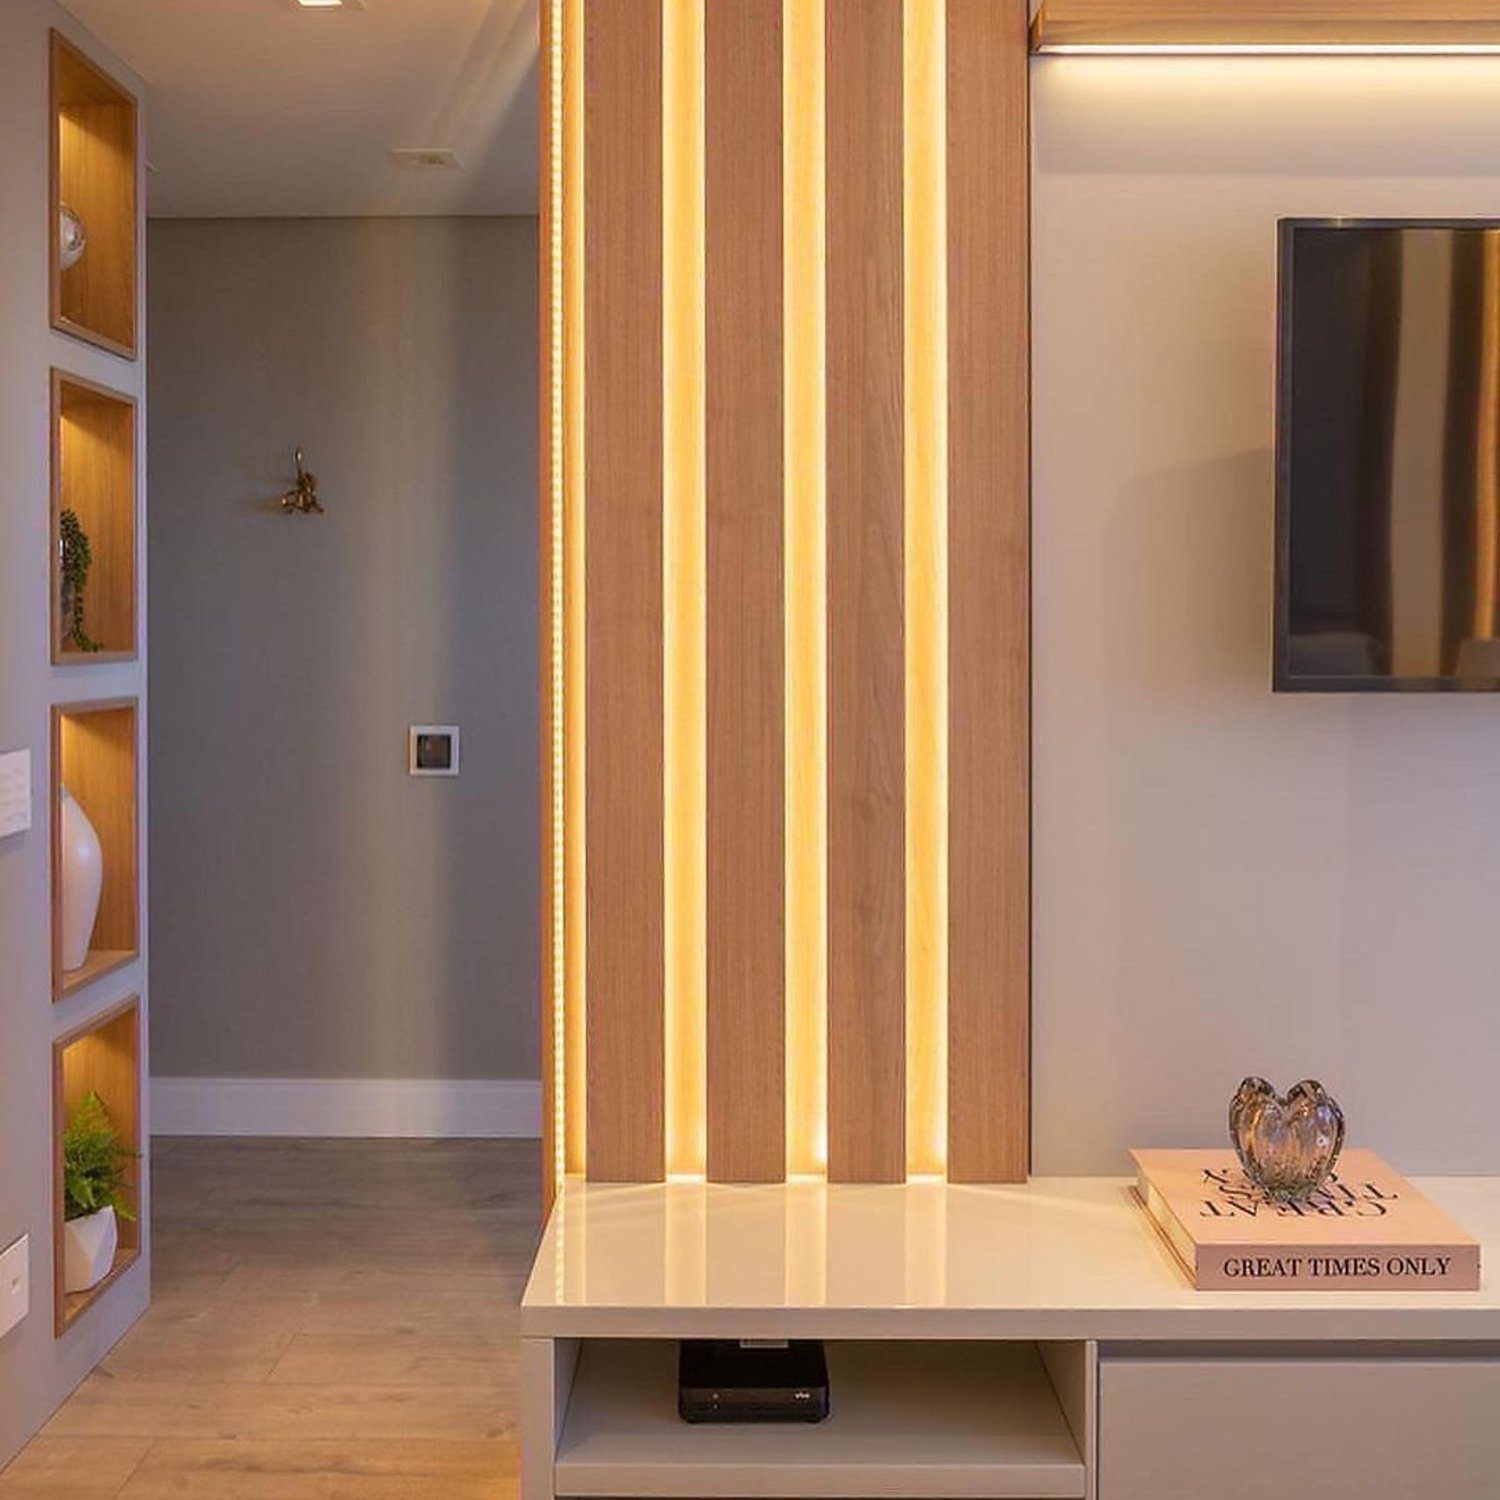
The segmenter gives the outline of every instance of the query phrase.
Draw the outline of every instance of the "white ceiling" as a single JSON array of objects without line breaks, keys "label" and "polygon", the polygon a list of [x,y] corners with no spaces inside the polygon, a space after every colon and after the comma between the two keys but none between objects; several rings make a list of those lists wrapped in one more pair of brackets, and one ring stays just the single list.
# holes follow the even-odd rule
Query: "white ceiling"
[{"label": "white ceiling", "polygon": [[[69,11],[146,80],[148,104],[148,211],[159,217],[224,216],[531,214],[537,212],[537,0],[364,0],[358,11],[303,9],[293,0],[66,0]],[[446,148],[459,153],[459,170],[402,168],[390,161],[391,148]]]}]

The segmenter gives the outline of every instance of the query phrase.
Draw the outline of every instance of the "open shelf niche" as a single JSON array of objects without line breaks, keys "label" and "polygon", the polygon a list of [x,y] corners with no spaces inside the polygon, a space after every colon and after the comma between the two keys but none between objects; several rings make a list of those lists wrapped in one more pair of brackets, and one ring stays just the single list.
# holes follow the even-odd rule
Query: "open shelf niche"
[{"label": "open shelf niche", "polygon": [[[54,1332],[59,1337],[119,1279],[140,1254],[141,1235],[140,1028],[138,999],[134,997],[111,1008],[53,1043],[54,1271]],[[64,1294],[64,1233],[63,1136],[70,1118],[90,1092],[97,1093],[124,1146],[137,1156],[127,1175],[125,1194],[135,1220],[119,1219],[119,1244],[112,1268],[103,1280],[86,1292]]]},{"label": "open shelf niche", "polygon": [[[103,975],[133,960],[138,954],[138,925],[137,706],[133,698],[56,705],[53,710],[51,799],[53,999],[70,995]],[[67,788],[95,828],[102,849],[103,881],[98,913],[87,958],[81,967],[64,971],[62,907],[62,789]]]},{"label": "open shelf niche", "polygon": [[888,1500],[953,1500],[957,1497],[1081,1500],[1087,1490],[1085,1464],[1043,1350],[1032,1343],[881,1341],[834,1341],[827,1344],[831,1414],[819,1424],[685,1424],[677,1414],[677,1343],[666,1341],[590,1340],[583,1343],[555,1455],[555,1494],[570,1497],[671,1497],[675,1500],[729,1500],[750,1494],[811,1500],[880,1496]]},{"label": "open shelf niche", "polygon": [[[51,181],[49,233],[52,327],[132,360],[137,352],[137,289],[138,111],[136,98],[54,30],[51,37]],[[60,209],[66,204],[81,222],[87,241],[75,264],[64,269],[59,240]]]},{"label": "open shelf niche", "polygon": [[[137,409],[134,398],[54,368],[51,391],[52,657],[54,665],[124,661],[136,655]],[[83,597],[82,633],[98,650],[81,647],[63,608],[63,516],[71,511],[89,544],[91,564]]]}]

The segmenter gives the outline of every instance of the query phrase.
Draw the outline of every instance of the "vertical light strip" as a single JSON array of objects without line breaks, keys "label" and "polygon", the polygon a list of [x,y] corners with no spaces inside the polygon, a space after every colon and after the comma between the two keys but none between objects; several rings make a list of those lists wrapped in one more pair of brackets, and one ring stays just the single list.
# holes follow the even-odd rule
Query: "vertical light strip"
[{"label": "vertical light strip", "polygon": [[551,900],[550,963],[552,1134],[552,1181],[559,1190],[566,1173],[566,1043],[567,1007],[566,952],[565,686],[564,625],[565,594],[564,333],[563,250],[564,155],[562,94],[564,45],[562,0],[548,0],[547,98],[548,102],[548,243],[546,247],[549,306],[548,344],[549,542],[549,675],[548,686],[550,778],[549,839]]},{"label": "vertical light strip", "polygon": [[562,1081],[557,1097],[565,1118],[565,1171],[578,1174],[585,1170],[586,1124],[586,808],[585,575],[584,477],[585,473],[584,328],[584,141],[583,136],[584,0],[550,0],[560,8],[561,25],[553,24],[558,49],[552,64],[561,69],[561,88],[554,77],[554,110],[561,110],[560,129],[554,114],[554,150],[561,149],[561,211],[553,216],[554,234],[561,232],[563,381],[562,410],[558,452],[563,471],[562,547],[554,546],[554,568],[562,564],[562,666],[564,677],[562,735],[564,778],[563,956],[565,975]]},{"label": "vertical light strip", "polygon": [[706,1011],[705,405],[704,0],[663,0],[663,283],[664,603],[665,1015],[665,1115],[667,1171],[674,1174],[702,1174],[705,1165]]},{"label": "vertical light strip", "polygon": [[1500,232],[1489,231],[1483,237],[1481,346],[1476,453],[1476,554],[1472,635],[1479,640],[1494,639],[1500,632],[1500,613],[1497,609],[1497,567],[1500,563],[1500,539],[1497,535],[1497,507],[1500,503],[1500,425],[1497,421],[1497,406],[1500,402]]},{"label": "vertical light strip", "polygon": [[947,533],[946,64],[944,0],[904,0],[904,234],[905,528],[906,800],[906,1120],[908,1173],[945,1172],[947,1123]]},{"label": "vertical light strip", "polygon": [[785,482],[786,964],[787,1167],[790,1174],[823,1173],[827,1158],[827,1035],[826,565],[825,0],[784,0],[784,247]]}]

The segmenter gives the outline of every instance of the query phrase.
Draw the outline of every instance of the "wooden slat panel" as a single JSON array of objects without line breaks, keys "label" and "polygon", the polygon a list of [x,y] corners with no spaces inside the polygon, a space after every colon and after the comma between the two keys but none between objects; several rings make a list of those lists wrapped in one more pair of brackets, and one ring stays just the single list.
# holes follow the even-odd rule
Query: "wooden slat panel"
[{"label": "wooden slat panel", "polygon": [[1495,0],[1046,0],[1034,26],[1034,43],[1040,48],[1063,46],[1392,46],[1453,47],[1500,45],[1500,4]]},{"label": "wooden slat panel", "polygon": [[772,1182],[785,1176],[784,733],[781,0],[707,0],[705,73],[707,497],[707,1166],[710,1179]]},{"label": "wooden slat panel", "polygon": [[595,1180],[658,1180],[664,1175],[663,904],[662,241],[661,0],[611,0],[585,10],[585,202],[587,746],[587,1172]]},{"label": "wooden slat panel", "polygon": [[1029,643],[1028,74],[1025,0],[947,0],[949,185],[949,662],[950,764],[949,888],[949,1176],[956,1182],[1023,1179],[1029,1161]]},{"label": "wooden slat panel", "polygon": [[904,906],[903,373],[902,0],[832,0],[826,18],[827,114],[828,667],[829,1175],[836,1180],[895,1181],[904,1178],[905,965]]}]

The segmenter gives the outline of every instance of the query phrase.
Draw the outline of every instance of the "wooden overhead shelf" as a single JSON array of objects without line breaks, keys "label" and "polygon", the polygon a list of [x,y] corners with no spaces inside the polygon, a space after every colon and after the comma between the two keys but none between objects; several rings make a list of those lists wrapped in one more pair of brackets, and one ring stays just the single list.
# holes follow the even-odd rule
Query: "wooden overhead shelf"
[{"label": "wooden overhead shelf", "polygon": [[[52,374],[52,661],[57,665],[128,660],[136,655],[137,409],[133,398],[55,369]],[[100,649],[84,649],[63,609],[62,552],[62,516],[71,510],[88,541],[92,559],[83,601],[82,634]]]},{"label": "wooden overhead shelf", "polygon": [[[54,30],[51,35],[51,183],[48,233],[51,279],[51,321],[54,328],[131,359],[136,358],[137,276],[138,113],[136,98]],[[66,270],[61,263],[58,228],[60,205],[67,204],[85,227],[86,243],[82,256]]]},{"label": "wooden overhead shelf", "polygon": [[[53,997],[60,1000],[138,957],[137,706],[132,698],[58,705],[53,708],[51,797]],[[63,969],[61,788],[68,788],[95,828],[103,855],[103,882],[98,915],[86,961],[79,969]]]},{"label": "wooden overhead shelf", "polygon": [[1500,49],[1500,0],[1045,0],[1032,26],[1034,51],[1325,51],[1398,50],[1462,52],[1477,49]]},{"label": "wooden overhead shelf", "polygon": [[53,1045],[54,1275],[54,1333],[59,1337],[124,1274],[140,1255],[141,1231],[140,1161],[136,1159],[128,1173],[124,1193],[135,1220],[118,1219],[119,1243],[111,1272],[89,1291],[67,1294],[63,1291],[64,1241],[63,1136],[70,1118],[90,1092],[97,1093],[124,1146],[134,1153],[141,1152],[141,1091],[139,1002],[133,997],[57,1040]]}]

